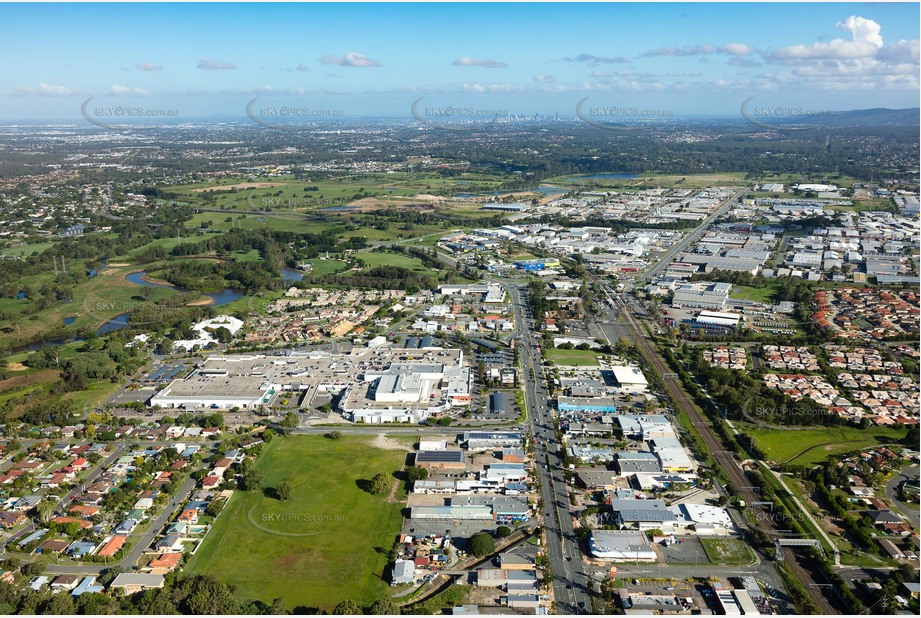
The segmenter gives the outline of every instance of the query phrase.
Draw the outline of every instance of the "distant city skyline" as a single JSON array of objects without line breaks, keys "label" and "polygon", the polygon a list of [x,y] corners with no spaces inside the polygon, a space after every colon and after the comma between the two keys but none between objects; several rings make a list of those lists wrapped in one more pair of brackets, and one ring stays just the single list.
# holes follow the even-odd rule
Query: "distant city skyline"
[{"label": "distant city skyline", "polygon": [[571,119],[579,108],[601,121],[738,115],[744,101],[753,109],[773,108],[778,115],[821,114],[830,110],[919,106],[919,5],[915,3],[692,4],[214,4],[2,4],[0,12],[7,27],[0,48],[7,62],[0,80],[0,122],[31,120],[84,120],[80,112],[87,100],[97,114],[111,113],[120,123],[129,107],[130,113],[196,118],[219,116],[246,117],[248,105],[264,118],[290,119],[286,114],[321,118],[366,117],[412,118],[413,110],[436,121],[508,115],[558,114]]}]

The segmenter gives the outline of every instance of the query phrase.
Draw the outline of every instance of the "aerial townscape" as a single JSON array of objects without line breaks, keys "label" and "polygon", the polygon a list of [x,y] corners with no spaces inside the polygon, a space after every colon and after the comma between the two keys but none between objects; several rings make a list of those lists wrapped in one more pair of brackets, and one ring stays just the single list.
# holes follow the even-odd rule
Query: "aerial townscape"
[{"label": "aerial townscape", "polygon": [[[727,615],[919,615],[921,280],[919,4],[901,4],[245,4],[136,4],[2,5],[10,31],[0,50],[17,61],[0,75],[0,614]],[[41,37],[42,53],[22,55]]]}]

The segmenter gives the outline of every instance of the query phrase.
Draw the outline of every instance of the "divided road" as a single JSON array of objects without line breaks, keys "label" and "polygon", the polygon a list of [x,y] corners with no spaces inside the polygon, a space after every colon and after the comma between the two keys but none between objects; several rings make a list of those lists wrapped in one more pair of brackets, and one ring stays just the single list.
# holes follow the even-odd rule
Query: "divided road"
[{"label": "divided road", "polygon": [[581,560],[581,553],[575,533],[569,502],[569,495],[563,476],[561,447],[556,438],[548,404],[548,395],[539,353],[536,347],[537,341],[530,313],[520,287],[509,287],[516,322],[522,326],[522,334],[518,339],[518,348],[523,369],[522,381],[524,385],[529,422],[535,447],[534,456],[543,500],[541,513],[546,539],[546,550],[553,576],[552,588],[557,613],[567,615],[591,613],[591,606],[587,568]]}]

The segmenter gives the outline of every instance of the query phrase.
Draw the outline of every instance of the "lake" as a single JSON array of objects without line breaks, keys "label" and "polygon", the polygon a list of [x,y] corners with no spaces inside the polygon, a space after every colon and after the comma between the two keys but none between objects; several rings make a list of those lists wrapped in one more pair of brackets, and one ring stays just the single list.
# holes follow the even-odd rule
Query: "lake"
[{"label": "lake", "polygon": [[[212,299],[210,306],[219,306],[228,304],[242,298],[245,294],[244,290],[228,289],[215,292],[202,292],[201,294]],[[145,270],[126,275],[125,279],[131,283],[145,287],[164,287],[173,289],[181,293],[186,293],[191,291],[184,288],[167,283],[156,283],[148,281],[143,278],[148,274]],[[97,329],[96,334],[100,335],[127,327],[129,314],[123,313],[106,322]]]},{"label": "lake", "polygon": [[304,278],[301,272],[295,269],[283,265],[280,269],[281,276],[283,280],[290,281],[300,281]]}]

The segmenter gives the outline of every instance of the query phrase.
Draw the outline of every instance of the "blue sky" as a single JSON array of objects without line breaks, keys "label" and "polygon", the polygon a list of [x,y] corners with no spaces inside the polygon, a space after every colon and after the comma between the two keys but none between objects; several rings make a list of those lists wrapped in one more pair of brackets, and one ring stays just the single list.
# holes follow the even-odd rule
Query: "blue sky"
[{"label": "blue sky", "polygon": [[0,19],[5,26],[0,49],[5,64],[0,76],[0,121],[27,119],[79,119],[82,102],[94,96],[92,105],[126,105],[177,110],[181,116],[244,115],[247,103],[259,95],[258,107],[288,105],[352,115],[409,117],[411,104],[424,96],[424,106],[457,106],[522,114],[540,113],[573,116],[578,102],[586,97],[590,106],[628,106],[675,115],[737,115],[742,101],[815,110],[918,106],[919,98],[919,7],[918,3],[702,4],[379,4],[0,4]]}]

